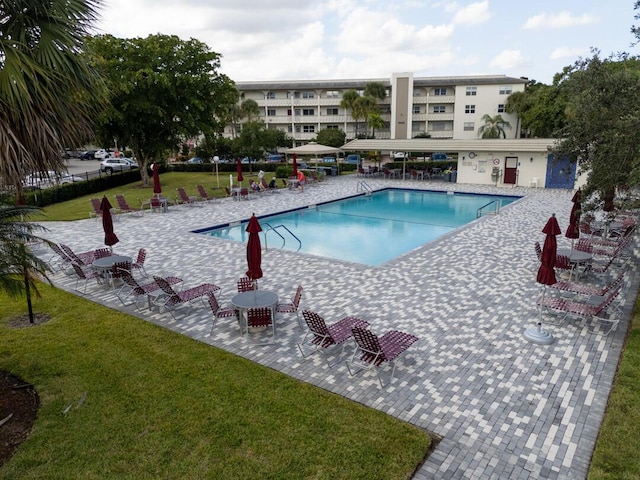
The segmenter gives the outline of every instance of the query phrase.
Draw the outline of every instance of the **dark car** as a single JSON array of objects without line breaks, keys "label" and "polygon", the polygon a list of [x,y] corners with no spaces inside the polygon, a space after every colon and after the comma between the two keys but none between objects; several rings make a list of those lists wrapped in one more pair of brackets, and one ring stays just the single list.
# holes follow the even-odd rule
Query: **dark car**
[{"label": "dark car", "polygon": [[83,152],[82,152],[79,157],[80,160],[94,160],[95,158],[95,152],[96,154],[97,150],[87,150]]}]

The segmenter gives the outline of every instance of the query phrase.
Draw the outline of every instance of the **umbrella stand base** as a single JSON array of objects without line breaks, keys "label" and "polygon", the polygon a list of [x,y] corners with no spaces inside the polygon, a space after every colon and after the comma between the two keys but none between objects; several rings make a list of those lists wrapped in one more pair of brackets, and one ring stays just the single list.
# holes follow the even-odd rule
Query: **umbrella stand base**
[{"label": "umbrella stand base", "polygon": [[554,342],[554,338],[550,332],[542,330],[540,321],[536,327],[526,329],[523,335],[525,339],[531,343],[542,345],[549,345]]}]

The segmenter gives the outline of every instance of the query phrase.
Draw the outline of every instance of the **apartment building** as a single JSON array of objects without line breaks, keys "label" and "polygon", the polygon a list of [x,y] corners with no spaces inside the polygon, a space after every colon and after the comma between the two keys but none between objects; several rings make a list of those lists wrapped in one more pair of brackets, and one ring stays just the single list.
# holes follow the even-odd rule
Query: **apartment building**
[{"label": "apartment building", "polygon": [[[501,114],[513,127],[506,132],[508,138],[519,138],[520,134],[516,116],[504,112],[509,94],[519,91],[523,91],[528,79],[501,75],[446,77],[415,77],[410,73],[393,73],[390,78],[376,78],[356,80],[317,80],[237,82],[236,85],[241,95],[241,100],[254,99],[260,107],[259,117],[271,128],[280,129],[296,140],[296,144],[303,144],[314,138],[321,129],[342,129],[348,141],[364,134],[371,135],[372,131],[361,118],[356,124],[349,111],[340,106],[345,91],[354,90],[362,95],[367,83],[378,82],[386,87],[387,97],[379,103],[381,116],[385,122],[385,126],[374,131],[376,139],[410,139],[428,134],[431,138],[446,139],[477,139],[483,116]],[[224,133],[231,135],[230,127]]]}]

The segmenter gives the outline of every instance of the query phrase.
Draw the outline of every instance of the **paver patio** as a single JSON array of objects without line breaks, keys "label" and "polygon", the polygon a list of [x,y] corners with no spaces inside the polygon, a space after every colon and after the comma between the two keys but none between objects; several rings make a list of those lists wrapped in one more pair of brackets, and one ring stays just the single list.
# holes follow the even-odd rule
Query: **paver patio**
[{"label": "paver patio", "polygon": [[[536,282],[537,262],[533,242],[545,240],[541,230],[551,213],[555,213],[564,232],[568,223],[573,191],[468,185],[366,178],[372,188],[398,187],[522,195],[522,199],[503,209],[499,215],[485,217],[438,240],[414,250],[379,267],[330,260],[273,248],[263,251],[261,289],[276,291],[282,300],[289,300],[298,284],[304,285],[302,307],[317,311],[330,323],[350,314],[369,321],[373,330],[380,333],[393,328],[413,333],[421,339],[407,356],[407,365],[399,363],[394,381],[382,390],[373,371],[350,377],[343,363],[329,370],[321,356],[302,359],[295,345],[304,336],[293,315],[278,317],[275,345],[259,346],[239,334],[236,322],[220,320],[209,337],[212,315],[204,306],[176,313],[177,322],[167,313],[145,311],[142,315],[122,306],[113,293],[103,286],[89,285],[87,297],[223,349],[407,421],[443,438],[415,476],[415,480],[464,478],[475,479],[585,479],[611,387],[637,289],[636,255],[624,291],[624,314],[617,331],[606,337],[593,335],[571,322],[561,326],[545,326],[557,340],[548,347],[525,342],[522,331],[535,325],[538,317],[535,303],[540,287]],[[196,229],[246,219],[255,212],[257,216],[357,194],[358,178],[331,176],[319,185],[306,187],[303,194],[286,191],[265,194],[248,201],[225,201],[197,208],[171,207],[168,213],[124,218],[114,225],[121,242],[113,248],[119,253],[134,255],[140,246],[148,249],[147,271],[154,274],[182,276],[186,288],[208,281],[222,287],[221,304],[226,304],[235,292],[235,281],[246,272],[246,246],[189,232]],[[81,251],[102,246],[103,234],[100,221],[89,219],[75,222],[49,222],[47,237]],[[76,281],[61,273],[52,276],[56,285],[71,291]],[[570,246],[569,240],[559,235],[559,246]]]}]

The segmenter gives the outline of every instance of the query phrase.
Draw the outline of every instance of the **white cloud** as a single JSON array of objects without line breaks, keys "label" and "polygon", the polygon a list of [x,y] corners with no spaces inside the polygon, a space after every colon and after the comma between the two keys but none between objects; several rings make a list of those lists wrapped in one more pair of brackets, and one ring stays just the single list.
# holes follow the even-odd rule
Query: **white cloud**
[{"label": "white cloud", "polygon": [[559,60],[578,57],[582,56],[586,56],[590,53],[590,49],[581,47],[576,48],[562,47],[558,47],[553,50],[549,57],[550,59],[555,60]]},{"label": "white cloud", "polygon": [[576,17],[566,10],[555,14],[542,13],[528,18],[523,27],[525,29],[556,28],[560,28],[585,25],[593,24],[599,21],[598,17],[586,13]]},{"label": "white cloud", "polygon": [[488,0],[483,0],[485,1],[470,4],[457,10],[453,20],[454,24],[469,25],[473,25],[483,23],[487,21],[491,18],[491,14],[489,11],[489,4]]},{"label": "white cloud", "polygon": [[499,69],[503,70],[507,70],[512,69],[518,67],[522,67],[527,64],[527,60],[519,50],[504,50],[494,57],[489,64],[490,67]]}]

